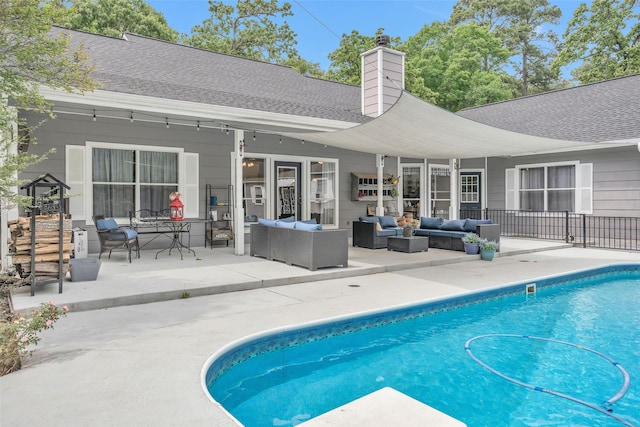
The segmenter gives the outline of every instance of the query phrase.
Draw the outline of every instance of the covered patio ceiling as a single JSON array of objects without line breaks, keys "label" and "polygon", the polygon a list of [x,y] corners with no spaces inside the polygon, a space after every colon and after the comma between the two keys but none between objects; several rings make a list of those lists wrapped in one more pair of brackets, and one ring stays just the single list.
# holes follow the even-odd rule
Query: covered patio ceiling
[{"label": "covered patio ceiling", "polygon": [[600,143],[560,140],[528,135],[500,129],[464,118],[420,99],[403,90],[401,95],[394,105],[382,115],[369,122],[343,130],[321,132],[283,133],[283,135],[308,141],[360,152],[412,158],[430,158],[441,159],[466,158],[503,157],[593,149],[616,146],[630,145],[632,143]]}]

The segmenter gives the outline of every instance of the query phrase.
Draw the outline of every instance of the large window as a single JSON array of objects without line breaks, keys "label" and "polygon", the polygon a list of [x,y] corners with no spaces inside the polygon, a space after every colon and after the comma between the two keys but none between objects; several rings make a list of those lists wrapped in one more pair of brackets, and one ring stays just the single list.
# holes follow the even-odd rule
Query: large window
[{"label": "large window", "polygon": [[108,148],[92,147],[92,156],[93,213],[110,217],[123,218],[128,217],[130,211],[145,209],[159,211],[167,208],[169,201],[168,196],[171,192],[178,191],[179,185],[179,153],[175,151],[154,151],[148,148],[142,149]]},{"label": "large window", "polygon": [[575,165],[563,165],[528,167],[521,167],[519,170],[519,180],[520,184],[519,193],[520,210],[541,211],[575,211],[576,169]]}]

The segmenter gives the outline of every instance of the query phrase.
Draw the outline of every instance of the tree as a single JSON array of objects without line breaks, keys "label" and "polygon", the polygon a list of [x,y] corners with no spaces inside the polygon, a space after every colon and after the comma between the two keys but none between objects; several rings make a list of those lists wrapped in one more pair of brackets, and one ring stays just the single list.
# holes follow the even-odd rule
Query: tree
[{"label": "tree", "polygon": [[120,37],[127,32],[173,42],[178,41],[178,33],[169,26],[163,14],[157,11],[143,0],[71,0],[72,5],[69,19],[64,27],[114,37]]},{"label": "tree", "polygon": [[299,57],[294,47],[297,43],[296,36],[285,20],[280,26],[272,20],[277,17],[284,18],[293,15],[290,4],[285,2],[281,7],[277,5],[277,0],[239,0],[235,8],[220,1],[209,0],[209,10],[212,16],[193,28],[190,36],[182,35],[181,39],[184,43],[192,46],[263,61],[279,63],[285,62],[289,58]]},{"label": "tree", "polygon": [[301,74],[306,76],[318,78],[325,78],[326,76],[319,63],[308,61],[302,58],[298,55],[287,58],[279,64],[289,66]]},{"label": "tree", "polygon": [[[459,25],[454,27],[442,22],[435,22],[425,26],[415,35],[409,38],[404,46],[407,57],[407,73],[410,79],[407,83],[407,89],[413,93],[421,82],[435,95],[435,104],[454,112],[468,107],[511,98],[512,94],[508,79],[500,67],[506,63],[510,52],[503,47],[501,41],[492,35],[487,28],[472,24]],[[485,64],[492,64],[490,69],[485,69]]]},{"label": "tree", "polygon": [[529,87],[533,85],[543,90],[548,90],[557,80],[557,73],[551,72],[551,61],[557,49],[558,38],[553,30],[544,31],[544,25],[549,24],[558,24],[562,12],[558,6],[550,6],[548,0],[517,0],[510,9],[510,26],[504,30],[504,39],[507,47],[520,59],[514,62],[514,66],[521,79],[522,96],[526,96],[529,91]]},{"label": "tree", "polygon": [[[338,48],[329,54],[328,57],[331,61],[326,77],[332,80],[355,85],[360,85],[361,81],[361,54],[376,47],[376,37],[384,33],[384,28],[379,28],[374,36],[368,36],[362,35],[356,30],[352,30],[351,35],[343,34]],[[390,40],[390,48],[397,48],[401,40],[397,37]]]},{"label": "tree", "polygon": [[640,2],[636,0],[594,0],[589,8],[584,2],[577,8],[564,33],[564,43],[558,56],[553,63],[554,70],[559,70],[562,66],[567,66],[581,62],[579,66],[572,71],[572,75],[582,84],[599,81],[640,72]]},{"label": "tree", "polygon": [[513,61],[514,70],[521,80],[520,89],[522,95],[527,95],[531,86],[547,91],[557,80],[557,72],[552,71],[550,63],[556,52],[558,41],[557,35],[551,30],[544,30],[545,24],[557,24],[561,15],[561,10],[556,6],[550,6],[548,0],[459,0],[454,7],[450,22],[454,25],[458,25],[462,23],[474,23],[487,28],[512,52],[512,56],[518,58]]},{"label": "tree", "polygon": [[[25,203],[24,199],[15,194],[13,187],[19,184],[17,174],[25,168],[42,160],[45,157],[27,153],[25,146],[25,140],[32,132],[23,119],[17,119],[16,108],[46,114],[53,117],[52,107],[39,93],[40,85],[68,91],[78,90],[82,92],[95,89],[95,84],[89,76],[91,68],[87,66],[86,52],[81,48],[70,52],[68,37],[61,32],[55,33],[51,31],[51,26],[66,21],[68,9],[55,2],[43,2],[36,0],[17,0],[12,2],[0,1],[0,92],[2,96],[0,102],[0,208],[5,209],[15,204]],[[36,142],[31,136],[30,143]],[[16,142],[19,149],[14,149]]]}]

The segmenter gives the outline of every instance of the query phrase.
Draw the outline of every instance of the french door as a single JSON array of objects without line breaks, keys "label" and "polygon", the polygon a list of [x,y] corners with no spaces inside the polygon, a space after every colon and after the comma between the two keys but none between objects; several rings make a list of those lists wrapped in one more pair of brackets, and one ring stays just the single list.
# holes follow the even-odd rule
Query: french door
[{"label": "french door", "polygon": [[301,162],[290,162],[276,161],[274,163],[275,175],[274,190],[275,198],[274,196],[276,218],[279,219],[293,217],[298,220],[301,219],[302,200],[301,187]]}]

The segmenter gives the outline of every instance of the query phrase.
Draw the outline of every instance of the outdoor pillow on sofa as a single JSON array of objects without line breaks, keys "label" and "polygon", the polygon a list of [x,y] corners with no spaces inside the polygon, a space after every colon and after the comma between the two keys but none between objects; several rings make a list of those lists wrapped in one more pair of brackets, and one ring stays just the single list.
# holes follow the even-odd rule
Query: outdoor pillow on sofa
[{"label": "outdoor pillow on sofa", "polygon": [[276,227],[283,228],[295,228],[296,223],[294,222],[289,221],[277,220],[276,223]]},{"label": "outdoor pillow on sofa", "polygon": [[295,228],[300,230],[311,231],[318,231],[322,230],[322,225],[314,223],[308,223],[300,221],[295,222]]},{"label": "outdoor pillow on sofa", "polygon": [[382,228],[391,228],[398,227],[398,225],[394,217],[390,216],[379,216],[379,221]]},{"label": "outdoor pillow on sofa", "polygon": [[268,226],[275,226],[276,224],[276,220],[271,219],[259,218],[258,219],[258,224]]},{"label": "outdoor pillow on sofa", "polygon": [[429,217],[420,217],[420,228],[423,229],[439,229],[442,224],[443,224],[444,220],[442,217],[437,217],[433,218]]},{"label": "outdoor pillow on sofa", "polygon": [[288,217],[282,218],[278,220],[278,221],[290,223],[295,222],[295,218],[294,216],[290,216]]},{"label": "outdoor pillow on sofa", "polygon": [[441,230],[452,231],[464,231],[465,221],[466,220],[445,220],[440,227]]},{"label": "outdoor pillow on sofa", "polygon": [[494,222],[493,221],[489,219],[485,220],[467,219],[464,226],[464,231],[467,232],[472,232],[477,233],[477,225],[487,224],[491,224]]}]

